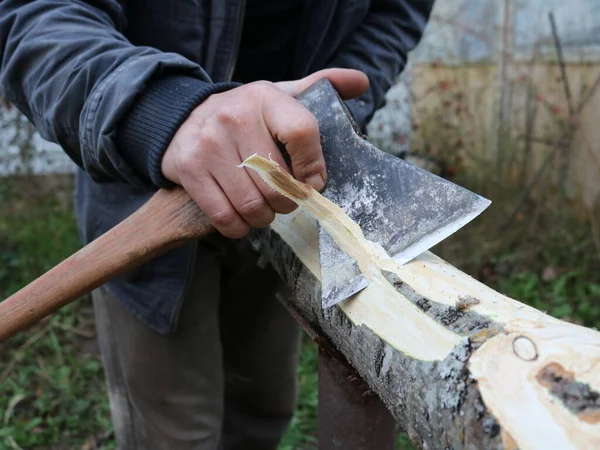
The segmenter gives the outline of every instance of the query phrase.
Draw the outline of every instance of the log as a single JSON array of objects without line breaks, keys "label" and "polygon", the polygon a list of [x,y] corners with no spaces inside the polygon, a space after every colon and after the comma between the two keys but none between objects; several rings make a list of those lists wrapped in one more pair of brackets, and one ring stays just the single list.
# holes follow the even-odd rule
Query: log
[{"label": "log", "polygon": [[[400,267],[376,245],[364,239],[359,227],[336,206],[308,186],[297,182],[273,162],[253,155],[242,165],[258,172],[269,185],[298,204],[300,208],[291,214],[278,216],[270,228],[252,231],[252,242],[288,283],[292,294],[287,301],[311,326],[320,330],[350,362],[408,432],[414,444],[422,449],[541,449],[600,449],[600,332],[556,319],[495,291],[462,272],[429,251]],[[366,289],[332,308],[322,309],[321,304],[317,220],[333,237],[340,247],[356,260],[370,284]]]}]

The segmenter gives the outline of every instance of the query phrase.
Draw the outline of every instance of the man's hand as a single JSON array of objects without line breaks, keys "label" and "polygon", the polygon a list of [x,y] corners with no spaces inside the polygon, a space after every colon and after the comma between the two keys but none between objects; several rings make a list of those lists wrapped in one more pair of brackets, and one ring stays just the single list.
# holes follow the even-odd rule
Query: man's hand
[{"label": "man's hand", "polygon": [[176,133],[163,158],[161,168],[166,178],[184,187],[197,204],[209,217],[220,233],[231,238],[241,238],[249,231],[249,227],[262,227],[272,223],[276,213],[289,213],[295,209],[295,204],[270,188],[255,174],[236,167],[245,159],[255,153],[271,158],[289,171],[275,142],[284,144],[291,159],[293,172],[296,178],[320,190],[325,186],[326,174],[317,120],[310,112],[293,97],[322,77],[328,78],[344,98],[355,98],[368,88],[368,79],[362,72],[345,69],[329,69],[318,72],[301,80],[278,83],[258,82],[245,85],[226,92],[212,95],[192,112]]}]

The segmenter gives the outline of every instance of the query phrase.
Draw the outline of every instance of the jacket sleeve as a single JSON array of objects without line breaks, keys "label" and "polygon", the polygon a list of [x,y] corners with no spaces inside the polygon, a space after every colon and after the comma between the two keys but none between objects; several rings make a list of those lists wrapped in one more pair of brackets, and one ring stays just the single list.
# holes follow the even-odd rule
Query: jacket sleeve
[{"label": "jacket sleeve", "polygon": [[191,110],[210,94],[233,87],[231,83],[214,84],[200,67],[180,55],[132,45],[122,34],[125,24],[125,16],[121,6],[116,0],[3,0],[0,4],[0,95],[11,102],[31,120],[43,138],[58,143],[78,165],[97,181],[121,181],[143,187],[168,185],[160,170],[160,160],[172,136]]},{"label": "jacket sleeve", "polygon": [[357,29],[342,45],[339,51],[327,65],[331,67],[355,68],[364,71],[370,80],[370,89],[360,97],[346,102],[358,125],[364,130],[376,110],[382,107],[385,101],[385,95],[405,66],[408,54],[419,43],[433,7],[434,0],[374,0],[366,17]]}]

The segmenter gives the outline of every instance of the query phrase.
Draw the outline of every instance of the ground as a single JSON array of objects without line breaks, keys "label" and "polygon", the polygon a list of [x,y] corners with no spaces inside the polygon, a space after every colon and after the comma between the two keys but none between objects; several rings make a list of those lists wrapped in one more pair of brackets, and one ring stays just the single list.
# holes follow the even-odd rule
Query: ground
[{"label": "ground", "polygon": [[[0,345],[0,449],[75,449],[86,450],[115,448],[101,365],[95,340],[93,317],[89,297],[84,297],[31,329]],[[557,233],[534,231],[535,239],[523,227],[519,241],[507,235],[495,240],[486,235],[490,228],[486,220],[492,221],[499,210],[438,248],[436,252],[502,292],[526,302],[555,316],[592,326],[600,326],[600,274],[598,256],[592,250],[585,227],[562,221]],[[51,267],[78,248],[79,243],[68,197],[56,197],[35,186],[24,189],[21,182],[0,184],[0,298],[4,298]],[[305,339],[298,376],[300,381],[299,406],[280,449],[299,450],[316,448],[315,427],[317,399],[316,384],[316,353],[313,343]],[[406,434],[398,432],[397,449],[412,449]]]}]

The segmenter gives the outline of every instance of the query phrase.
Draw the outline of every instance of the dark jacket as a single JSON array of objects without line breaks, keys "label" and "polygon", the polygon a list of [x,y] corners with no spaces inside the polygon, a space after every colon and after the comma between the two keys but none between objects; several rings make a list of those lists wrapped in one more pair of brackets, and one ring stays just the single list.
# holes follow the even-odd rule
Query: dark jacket
[{"label": "dark jacket", "polygon": [[[229,81],[234,69],[244,11],[244,0],[69,0],[2,0],[0,6],[0,95],[15,104],[32,122],[43,137],[60,145],[82,170],[77,175],[76,209],[82,241],[87,243],[117,224],[144,203],[158,187],[169,185],[160,172],[160,160],[172,136],[191,110],[210,94],[235,87]],[[385,94],[403,68],[407,53],[419,42],[434,0],[306,0],[292,73],[296,79],[326,67],[358,68],[370,78],[370,89],[363,96],[347,103],[358,124],[364,127],[376,109],[383,105]],[[190,244],[173,251],[108,284],[107,288],[135,313],[161,334],[174,331],[181,299],[193,266],[196,244]]]}]

